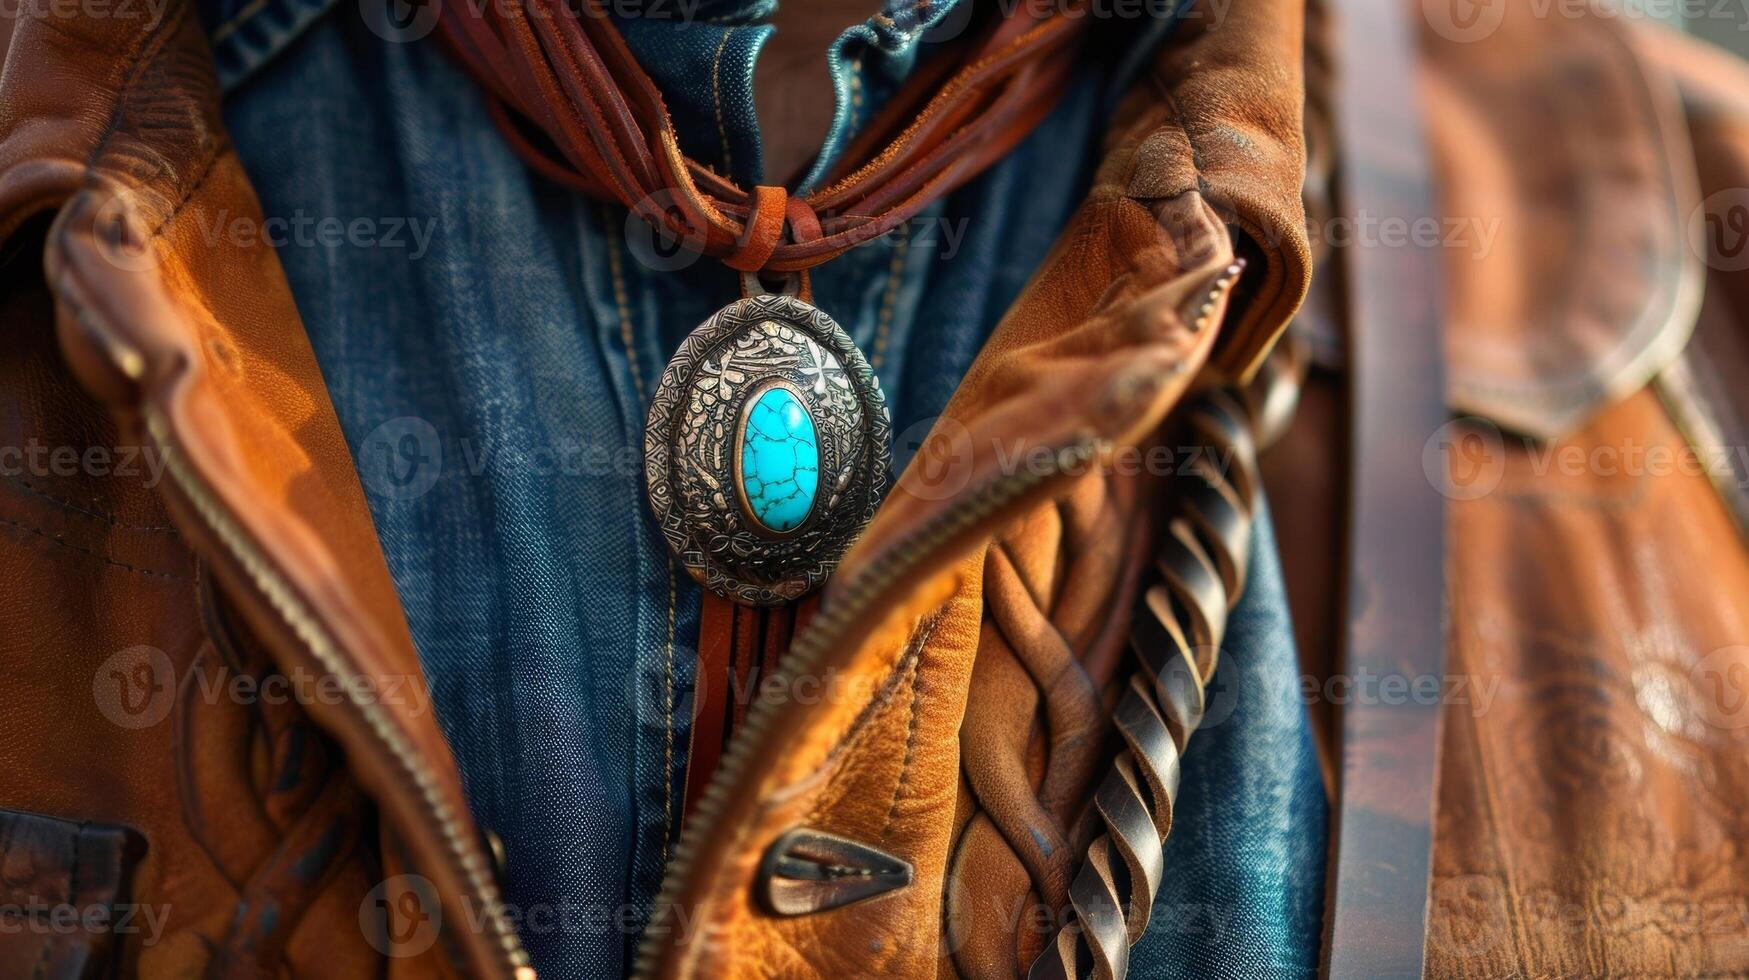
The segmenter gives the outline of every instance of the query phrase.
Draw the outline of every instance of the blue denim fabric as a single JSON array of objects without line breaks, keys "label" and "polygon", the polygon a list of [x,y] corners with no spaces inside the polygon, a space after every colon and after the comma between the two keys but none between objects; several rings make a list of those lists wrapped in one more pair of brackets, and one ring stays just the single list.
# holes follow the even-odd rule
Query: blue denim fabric
[{"label": "blue denim fabric", "polygon": [[[269,218],[282,220],[280,256],[366,488],[373,515],[475,817],[501,835],[509,854],[505,899],[519,913],[535,967],[553,977],[621,974],[657,887],[678,820],[688,745],[699,591],[670,558],[644,503],[641,446],[650,388],[683,335],[739,292],[736,276],[712,260],[691,263],[653,246],[645,226],[616,209],[560,190],[528,172],[489,121],[477,89],[433,43],[392,43],[366,27],[356,4],[317,0],[212,0],[208,8],[230,132]],[[998,166],[931,208],[912,228],[832,261],[814,274],[815,302],[838,318],[870,358],[892,403],[899,456],[928,428],[994,324],[1047,251],[1084,192],[1101,131],[1109,77],[1093,69],[1035,135]],[[763,36],[741,7],[709,4],[710,22],[630,25],[631,42],[672,88],[664,92],[683,132],[727,149],[744,180],[759,170],[750,100],[751,60]],[[852,29],[835,47],[841,92],[853,63],[869,77],[896,82],[915,59],[914,23]],[[319,231],[321,221],[371,226],[375,244]],[[834,125],[834,146],[850,137],[867,100]],[[692,74],[720,53],[718,74]]]},{"label": "blue denim fabric", "polygon": [[1304,704],[1299,693],[1299,667],[1273,533],[1266,511],[1256,522],[1246,589],[1230,617],[1221,659],[1210,687],[1207,717],[1186,751],[1172,832],[1165,849],[1165,873],[1148,931],[1132,951],[1130,975],[1141,980],[1298,977],[1316,974],[1320,946],[1328,809]]}]

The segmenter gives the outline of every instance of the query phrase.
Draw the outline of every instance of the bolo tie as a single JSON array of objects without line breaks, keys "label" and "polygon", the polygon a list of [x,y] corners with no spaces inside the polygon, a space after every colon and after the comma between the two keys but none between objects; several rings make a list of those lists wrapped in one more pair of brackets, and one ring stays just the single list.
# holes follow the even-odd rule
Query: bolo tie
[{"label": "bolo tie", "polygon": [[1086,23],[1081,2],[1023,2],[950,45],[919,68],[845,152],[840,170],[817,191],[796,195],[779,186],[743,187],[683,153],[657,86],[635,59],[601,1],[529,0],[487,5],[443,4],[440,24],[451,51],[486,89],[495,122],[514,148],[539,174],[593,197],[618,202],[666,236],[740,273],[741,294],[692,330],[675,351],[654,391],[645,428],[645,476],[649,505],[674,556],[706,590],[750,607],[787,604],[819,588],[874,515],[888,481],[890,424],[885,398],[866,358],[834,318],[812,303],[809,270],[896,228],[1008,152],[1050,111],[1065,88]]}]

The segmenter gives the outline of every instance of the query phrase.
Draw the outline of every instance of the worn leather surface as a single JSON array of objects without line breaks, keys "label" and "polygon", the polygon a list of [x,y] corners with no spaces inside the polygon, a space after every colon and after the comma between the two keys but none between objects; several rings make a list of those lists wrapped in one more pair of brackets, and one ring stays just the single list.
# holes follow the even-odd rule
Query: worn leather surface
[{"label": "worn leather surface", "polygon": [[[1047,461],[1085,449],[1110,464],[1122,450],[1148,444],[1162,419],[1192,385],[1251,368],[1304,294],[1308,251],[1298,201],[1301,150],[1298,4],[1282,2],[1233,9],[1217,31],[1208,15],[1171,46],[1124,108],[1088,201],[992,339],[863,539],[849,555],[787,666],[805,675],[846,677],[845,696],[752,720],[724,764],[736,791],[706,801],[678,854],[686,873],[672,876],[647,949],[646,966],[666,976],[1016,975],[1055,927],[1090,828],[1081,820],[1088,790],[1109,754],[1106,689],[1119,661],[1139,571],[1149,499],[1147,475],[1073,461],[1067,472],[1014,463],[1019,454]],[[879,847],[916,868],[913,885],[843,908],[800,917],[773,917],[753,902],[759,856],[782,832],[801,825]],[[1205,309],[1212,286],[1233,258],[1235,237],[1251,261],[1229,318],[1224,295]]]},{"label": "worn leather surface", "polygon": [[[358,917],[387,868],[405,869],[431,880],[451,917],[493,895],[466,880],[483,863],[447,749],[430,714],[407,631],[345,446],[279,267],[268,246],[215,239],[213,229],[235,219],[261,221],[260,210],[219,124],[210,55],[189,7],[172,3],[161,22],[58,8],[11,20],[0,84],[0,234],[6,238],[4,445],[130,450],[163,465],[136,477],[51,472],[0,481],[0,542],[9,596],[0,646],[11,708],[0,721],[0,806],[128,827],[145,842],[130,899],[169,912],[162,937],[123,936],[117,954],[144,976],[383,970]],[[482,976],[510,973],[517,950],[494,935],[489,915],[486,930],[448,929],[443,943],[388,962],[389,973],[440,973],[453,961]],[[228,679],[277,675],[371,684],[377,695],[307,696],[286,705],[225,694]],[[127,706],[162,696],[163,718],[134,727]],[[439,832],[447,820],[466,845]]]}]

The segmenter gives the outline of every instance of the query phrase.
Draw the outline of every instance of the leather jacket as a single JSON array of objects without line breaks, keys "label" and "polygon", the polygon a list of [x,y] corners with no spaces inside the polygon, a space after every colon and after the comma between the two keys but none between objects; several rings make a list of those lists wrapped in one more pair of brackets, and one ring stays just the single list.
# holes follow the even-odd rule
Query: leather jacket
[{"label": "leather jacket", "polygon": [[[1341,592],[1347,495],[1374,484],[1368,447],[1350,439],[1341,406],[1364,365],[1345,326],[1364,299],[1348,265],[1378,242],[1336,247],[1321,234],[1363,161],[1333,141],[1330,66],[1352,62],[1294,0],[1268,0],[1185,22],[1123,104],[1089,197],[957,390],[935,433],[951,466],[912,462],[782,664],[785,675],[834,676],[840,697],[756,704],[724,756],[673,857],[639,969],[682,976],[1015,976],[1061,952],[1064,973],[1113,974],[1144,927],[1176,790],[1243,567],[1251,501],[1270,488],[1307,672],[1335,673],[1364,636],[1366,605]],[[22,929],[0,934],[0,973],[532,975],[515,928],[497,900],[492,839],[471,821],[354,468],[278,261],[267,243],[208,248],[198,232],[211,214],[261,214],[220,121],[208,42],[188,7],[174,2],[155,23],[95,16],[8,19],[0,81],[0,219],[8,342],[0,361],[7,446],[110,447],[105,465],[0,484],[6,710],[0,718],[1,885],[14,897],[162,912],[154,943],[114,929]],[[1742,893],[1743,726],[1708,695],[1743,664],[1735,635],[1749,590],[1742,469],[1549,468],[1551,450],[1741,444],[1738,241],[1693,242],[1689,226],[1723,229],[1749,174],[1749,77],[1724,57],[1645,25],[1591,15],[1507,18],[1486,37],[1454,40],[1424,17],[1419,91],[1439,217],[1501,220],[1489,251],[1440,250],[1447,402],[1486,446],[1487,492],[1453,476],[1440,515],[1446,551],[1413,555],[1446,575],[1432,603],[1447,671],[1498,680],[1486,714],[1441,707],[1436,739],[1392,741],[1314,703],[1337,807],[1387,820],[1426,856],[1419,909],[1344,911],[1344,864],[1369,852],[1340,829],[1330,916],[1376,938],[1403,923],[1416,966],[1443,975],[1742,972],[1749,943],[1708,927],[1707,910]],[[1167,478],[1110,464],[1172,433],[1224,449],[1232,467]],[[1392,769],[1436,775],[1434,806],[1390,794]],[[231,684],[263,690],[307,684],[292,698],[209,696]],[[1073,913],[1036,923],[1013,913],[1030,904]],[[1701,924],[1667,914],[1672,899],[1694,904]]]}]

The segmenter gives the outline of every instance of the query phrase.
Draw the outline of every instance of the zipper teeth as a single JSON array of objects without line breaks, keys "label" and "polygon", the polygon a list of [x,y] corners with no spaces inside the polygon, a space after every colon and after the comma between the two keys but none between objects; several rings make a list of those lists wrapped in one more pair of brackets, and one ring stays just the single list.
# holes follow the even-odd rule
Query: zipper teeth
[{"label": "zipper teeth", "polygon": [[[1054,453],[1051,466],[995,479],[966,499],[960,506],[936,516],[890,552],[875,561],[850,590],[821,611],[792,645],[775,674],[781,688],[799,671],[808,669],[828,650],[836,647],[844,629],[918,563],[930,549],[1052,478],[1093,459],[1099,444],[1096,438],[1087,435]],[[780,711],[779,704],[761,699],[752,706],[707,786],[674,851],[655,902],[655,914],[638,949],[633,976],[643,978],[653,977],[671,928],[669,914],[689,873],[702,837],[715,832],[717,821],[764,731]]]},{"label": "zipper teeth", "polygon": [[[167,425],[160,412],[148,409],[145,420],[154,439],[164,447],[168,473],[251,580],[325,670],[338,677],[352,678],[335,642],[315,620],[294,592],[269,566],[177,451],[173,453]],[[494,933],[507,974],[516,975],[527,969],[528,957],[518,937],[503,918],[495,884],[488,878],[477,844],[463,830],[453,810],[438,792],[429,768],[422,764],[377,702],[361,696],[355,684],[343,685],[349,703],[358,710],[372,732],[398,763],[403,777],[414,789],[441,832],[468,885],[483,900],[487,931]]]}]

